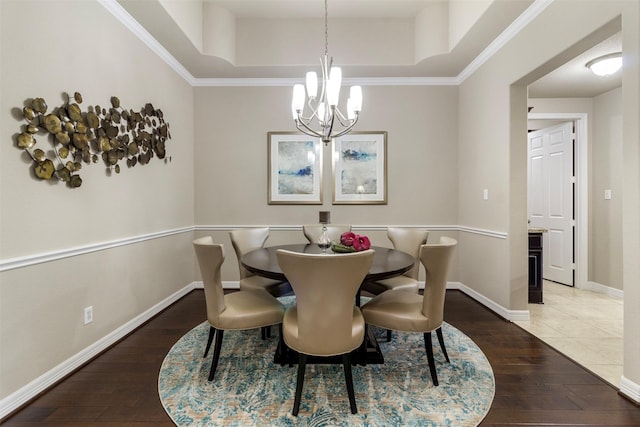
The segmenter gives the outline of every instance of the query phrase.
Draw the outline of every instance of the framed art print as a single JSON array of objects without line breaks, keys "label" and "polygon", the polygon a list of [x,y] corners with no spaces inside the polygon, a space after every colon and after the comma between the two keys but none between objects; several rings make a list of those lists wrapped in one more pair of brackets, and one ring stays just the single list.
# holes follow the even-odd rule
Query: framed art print
[{"label": "framed art print", "polygon": [[268,132],[268,204],[322,204],[322,147],[320,139],[293,132]]},{"label": "framed art print", "polygon": [[333,144],[334,163],[333,168],[333,204],[387,204],[386,184],[387,179],[386,162],[386,146],[387,132],[352,132],[348,134],[334,139]]}]

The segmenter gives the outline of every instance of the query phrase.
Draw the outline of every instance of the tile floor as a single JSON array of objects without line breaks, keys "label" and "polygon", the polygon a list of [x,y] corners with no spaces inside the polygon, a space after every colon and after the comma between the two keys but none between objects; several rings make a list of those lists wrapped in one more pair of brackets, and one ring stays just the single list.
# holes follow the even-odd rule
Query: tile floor
[{"label": "tile floor", "polygon": [[590,291],[577,289],[552,282],[545,281],[543,285],[544,295],[544,304],[529,304],[530,320],[514,322],[614,386],[619,389],[622,373],[623,345],[623,300],[603,294]]}]

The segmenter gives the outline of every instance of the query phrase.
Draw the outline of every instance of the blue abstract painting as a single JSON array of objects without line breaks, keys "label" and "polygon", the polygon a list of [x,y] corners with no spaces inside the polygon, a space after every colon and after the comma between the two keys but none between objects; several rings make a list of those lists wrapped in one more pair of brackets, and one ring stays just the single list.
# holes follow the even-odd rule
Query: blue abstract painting
[{"label": "blue abstract painting", "polygon": [[277,148],[278,157],[277,166],[277,181],[278,193],[281,195],[314,194],[314,171],[315,155],[314,140],[300,140],[298,141],[279,141]]},{"label": "blue abstract painting", "polygon": [[341,175],[341,194],[376,194],[378,190],[377,181],[377,150],[378,144],[373,140],[360,140],[356,141],[343,141],[340,153],[342,166]]}]

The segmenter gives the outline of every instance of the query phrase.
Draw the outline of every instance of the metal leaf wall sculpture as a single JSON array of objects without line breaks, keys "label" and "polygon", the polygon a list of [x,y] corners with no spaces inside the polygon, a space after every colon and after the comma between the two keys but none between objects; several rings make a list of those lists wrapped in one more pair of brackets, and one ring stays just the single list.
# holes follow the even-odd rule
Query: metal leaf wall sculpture
[{"label": "metal leaf wall sculpture", "polygon": [[[79,105],[83,102],[82,95],[76,91],[72,101],[67,95],[67,103],[48,112],[48,105],[42,97],[26,101],[22,113],[26,122],[21,132],[14,137],[17,147],[26,151],[33,160],[35,176],[44,180],[54,179],[66,182],[69,187],[76,188],[81,186],[82,180],[78,173],[82,167],[82,163],[98,163],[100,156],[109,171],[120,172],[120,161],[126,159],[127,167],[133,167],[137,164],[146,164],[155,156],[163,160],[166,156],[166,141],[171,138],[168,124],[164,119],[162,111],[148,103],[138,112],[122,108],[118,97],[111,97],[111,108],[105,108],[89,106],[88,111],[83,112]],[[37,135],[43,135],[51,142],[53,149],[51,155],[53,159],[49,158],[43,149],[35,147]]]}]

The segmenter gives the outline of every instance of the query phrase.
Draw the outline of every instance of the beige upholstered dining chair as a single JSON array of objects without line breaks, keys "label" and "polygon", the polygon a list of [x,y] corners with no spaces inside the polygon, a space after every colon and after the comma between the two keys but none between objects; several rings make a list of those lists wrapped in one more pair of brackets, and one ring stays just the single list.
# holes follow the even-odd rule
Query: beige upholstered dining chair
[{"label": "beige upholstered dining chair", "polygon": [[370,250],[346,254],[312,254],[292,252],[280,249],[277,253],[279,265],[293,288],[296,298],[296,305],[286,310],[282,327],[284,340],[287,346],[298,353],[298,369],[296,390],[292,415],[297,416],[299,410],[307,358],[307,355],[325,357],[341,355],[351,410],[353,414],[357,413],[351,369],[351,352],[360,347],[363,342],[365,325],[360,310],[354,303],[356,293],[372,264],[374,251]]},{"label": "beige upholstered dining chair", "polygon": [[423,332],[427,357],[433,383],[437,387],[438,382],[433,353],[431,337],[431,332],[436,331],[439,342],[448,363],[449,358],[445,347],[441,328],[443,320],[447,278],[450,267],[453,252],[457,244],[457,240],[447,237],[441,237],[439,244],[426,244],[421,247],[420,260],[425,269],[426,273],[424,296],[417,293],[392,291],[386,291],[372,299],[362,306],[361,310],[367,324],[376,326],[390,330],[409,332]]},{"label": "beige upholstered dining chair", "polygon": [[[421,246],[427,242],[429,233],[426,229],[403,227],[388,227],[387,234],[395,249],[408,253],[414,257],[415,263],[413,267],[402,275],[363,284],[362,289],[377,295],[387,290],[400,290],[418,293],[418,279],[420,264],[419,255]],[[391,341],[392,335],[391,330],[387,330],[387,341]]]},{"label": "beige upholstered dining chair", "polygon": [[269,235],[269,227],[261,227],[257,228],[239,229],[230,231],[230,237],[232,245],[236,254],[239,268],[240,282],[240,290],[265,290],[273,295],[278,296],[281,294],[281,290],[285,282],[256,275],[242,266],[241,261],[242,256],[251,251],[262,248]]},{"label": "beige upholstered dining chair", "polygon": [[420,265],[419,257],[421,246],[426,244],[429,233],[426,229],[403,227],[388,227],[387,234],[395,249],[411,254],[415,259],[414,267],[402,275],[374,282],[371,284],[380,288],[376,294],[389,290],[400,290],[418,293],[418,277]]},{"label": "beige upholstered dining chair", "polygon": [[[345,224],[326,224],[327,232],[331,241],[334,242],[339,242],[341,234],[351,231],[351,225]],[[322,224],[312,224],[308,225],[303,225],[303,233],[309,242],[310,243],[317,243],[322,232]]]},{"label": "beige upholstered dining chair", "polygon": [[284,311],[283,305],[274,297],[264,290],[240,291],[224,295],[221,279],[221,267],[225,258],[222,244],[215,244],[211,236],[193,240],[193,244],[204,284],[204,289],[208,322],[210,326],[209,334],[205,352],[203,357],[207,357],[214,335],[216,339],[213,357],[208,380],[212,382],[217,367],[224,334],[224,330],[243,330],[267,327],[272,325],[281,324]]}]

